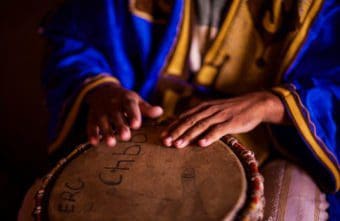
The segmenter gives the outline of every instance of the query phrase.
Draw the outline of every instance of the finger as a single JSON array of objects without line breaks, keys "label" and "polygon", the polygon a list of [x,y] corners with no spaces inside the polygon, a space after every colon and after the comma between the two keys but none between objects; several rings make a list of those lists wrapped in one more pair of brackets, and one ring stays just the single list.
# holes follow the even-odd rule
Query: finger
[{"label": "finger", "polygon": [[211,116],[213,117],[209,117],[202,120],[198,122],[192,127],[189,129],[181,136],[174,142],[174,146],[178,148],[183,148],[185,147],[195,139],[206,132],[210,127],[216,124],[221,123],[221,118],[220,118],[215,115]]},{"label": "finger", "polygon": [[178,118],[176,119],[177,118],[173,119],[172,123],[171,123],[164,129],[163,130],[161,133],[161,138],[165,139],[169,136],[169,132],[174,128],[175,128],[175,125],[179,124]]},{"label": "finger", "polygon": [[95,119],[94,114],[90,112],[88,115],[87,124],[87,133],[88,141],[94,146],[98,145],[99,141],[99,129]]},{"label": "finger", "polygon": [[153,106],[148,103],[148,102],[141,100],[140,103],[139,103],[142,114],[144,116],[152,118],[156,118],[162,115],[163,113],[163,109],[159,106]]},{"label": "finger", "polygon": [[218,101],[204,102],[195,107],[188,110],[184,112],[178,117],[176,121],[172,122],[166,129],[162,131],[161,136],[163,138],[165,138],[169,136],[169,132],[179,125],[182,122],[186,120],[192,115],[198,114],[206,109],[210,106],[214,104],[220,103],[222,101],[216,100]]},{"label": "finger", "polygon": [[171,137],[173,141],[177,140],[179,137],[192,128],[196,126],[197,123],[201,120],[205,118],[213,117],[213,116],[217,111],[217,109],[213,107],[212,107],[196,114],[194,114],[188,117],[183,121],[181,120],[177,120],[178,123],[173,126],[168,133],[168,136],[166,137]]},{"label": "finger", "polygon": [[183,133],[185,132],[185,127],[189,127],[193,126],[196,122],[194,118],[195,118],[195,114],[194,116],[190,116],[184,119],[177,119],[172,123],[161,133],[161,137],[163,138],[163,141],[166,146],[171,146],[173,142],[174,141]]},{"label": "finger", "polygon": [[198,141],[198,144],[203,147],[209,146],[209,145],[218,140],[224,135],[232,133],[231,127],[232,129],[232,123],[229,121],[228,121],[216,125],[211,128],[203,138]]},{"label": "finger", "polygon": [[200,140],[199,141],[199,145],[202,146],[207,146],[216,141],[222,137],[228,134],[235,134],[244,133],[248,132],[253,129],[259,124],[261,123],[261,119],[257,119],[256,117],[257,115],[253,116],[252,113],[247,112],[249,111],[239,112],[237,116],[230,116],[230,118],[223,122],[216,125],[212,127],[204,137]]},{"label": "finger", "polygon": [[130,140],[131,136],[131,132],[129,127],[124,120],[124,117],[122,113],[121,112],[117,112],[111,115],[112,119],[112,120],[118,134],[121,140],[127,141]]},{"label": "finger", "polygon": [[207,108],[210,104],[205,102],[202,103],[195,107],[185,111],[181,114],[179,115],[179,119],[184,119],[190,116],[191,115],[196,113],[202,110],[203,109]]},{"label": "finger", "polygon": [[216,105],[224,102],[222,101],[224,100],[213,100],[215,101],[203,102],[195,107],[188,110],[182,113],[179,117],[179,119],[184,119],[191,115],[192,115],[205,109],[209,107],[210,106]]},{"label": "finger", "polygon": [[179,124],[179,119],[174,118],[172,122],[172,123],[169,124],[161,133],[161,137],[163,141],[163,144],[168,147],[172,146],[173,138],[172,138],[170,134],[169,136],[170,131],[171,131],[175,128],[177,127],[175,126]]},{"label": "finger", "polygon": [[114,131],[112,129],[111,125],[110,125],[108,117],[105,115],[104,115],[100,117],[99,123],[99,127],[103,136],[103,139],[108,146],[112,147],[116,145],[116,139],[114,135]]},{"label": "finger", "polygon": [[127,117],[130,123],[130,127],[134,129],[138,129],[141,125],[141,111],[138,104],[138,100],[135,98],[127,98],[123,104],[124,108],[125,113],[126,111]]}]

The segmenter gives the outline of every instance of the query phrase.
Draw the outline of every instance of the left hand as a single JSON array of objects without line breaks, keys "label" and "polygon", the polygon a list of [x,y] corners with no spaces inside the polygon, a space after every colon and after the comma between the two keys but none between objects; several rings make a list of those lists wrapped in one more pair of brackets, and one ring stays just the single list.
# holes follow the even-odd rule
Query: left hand
[{"label": "left hand", "polygon": [[253,129],[262,122],[275,123],[283,123],[285,119],[285,112],[284,105],[278,97],[270,92],[265,91],[247,94],[236,98],[216,100],[205,102],[181,114],[178,119],[173,122],[168,128],[163,131],[162,136],[164,145],[169,146],[174,146],[178,148],[183,148],[199,138],[198,143],[200,146],[205,147],[218,140],[225,135],[230,134],[244,133]]}]

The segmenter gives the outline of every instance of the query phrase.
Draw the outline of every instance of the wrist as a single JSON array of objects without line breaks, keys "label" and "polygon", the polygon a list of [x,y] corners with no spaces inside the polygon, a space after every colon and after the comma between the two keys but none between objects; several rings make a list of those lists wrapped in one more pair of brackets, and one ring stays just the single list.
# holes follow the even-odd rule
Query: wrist
[{"label": "wrist", "polygon": [[265,91],[267,92],[262,92],[263,94],[263,103],[262,101],[263,109],[263,122],[277,124],[282,124],[288,121],[288,117],[286,115],[285,108],[283,103],[279,97],[273,93],[269,91]]}]

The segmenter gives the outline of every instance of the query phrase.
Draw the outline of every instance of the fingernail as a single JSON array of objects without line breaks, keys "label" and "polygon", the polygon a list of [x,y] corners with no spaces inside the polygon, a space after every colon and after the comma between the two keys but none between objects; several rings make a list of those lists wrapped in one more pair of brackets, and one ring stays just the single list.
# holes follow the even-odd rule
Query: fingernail
[{"label": "fingernail", "polygon": [[111,137],[112,138],[108,138],[107,143],[108,146],[111,147],[115,146],[116,142],[116,140],[115,139]]},{"label": "fingernail", "polygon": [[122,130],[120,134],[120,138],[124,141],[128,141],[129,140],[131,136],[130,132],[126,130]]},{"label": "fingernail", "polygon": [[98,142],[96,138],[91,138],[90,141],[90,143],[94,146],[98,145]]},{"label": "fingernail", "polygon": [[201,139],[200,141],[199,139],[199,144],[201,147],[205,147],[209,145],[208,141],[206,140],[208,139]]},{"label": "fingernail", "polygon": [[185,148],[183,147],[187,146],[188,142],[180,139],[179,141],[178,139],[179,142],[175,144],[177,148]]},{"label": "fingernail", "polygon": [[168,137],[164,139],[164,144],[168,147],[170,147],[172,144],[172,137]]},{"label": "fingernail", "polygon": [[176,141],[175,141],[174,145],[177,147],[182,146],[180,145],[184,142],[182,141],[184,140],[180,139]]},{"label": "fingernail", "polygon": [[138,129],[140,126],[140,122],[136,120],[132,120],[131,123],[131,128],[136,129]]},{"label": "fingernail", "polygon": [[162,115],[163,113],[163,108],[159,106],[154,107],[156,108],[156,114],[158,115]]}]

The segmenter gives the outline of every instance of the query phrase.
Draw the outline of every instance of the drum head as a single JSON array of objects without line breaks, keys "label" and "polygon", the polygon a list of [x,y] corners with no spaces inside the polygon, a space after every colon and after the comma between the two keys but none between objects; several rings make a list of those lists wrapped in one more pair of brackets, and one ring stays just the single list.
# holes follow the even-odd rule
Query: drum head
[{"label": "drum head", "polygon": [[247,183],[245,172],[238,158],[225,143],[219,141],[206,148],[194,146],[179,150],[162,146],[159,136],[161,126],[149,126],[133,133],[133,139],[128,142],[120,142],[116,147],[112,148],[102,145],[97,148],[91,147],[82,152],[67,163],[51,185],[46,205],[48,220],[54,221],[61,220],[99,220],[103,221],[120,220],[231,220],[243,205],[246,199]]}]

